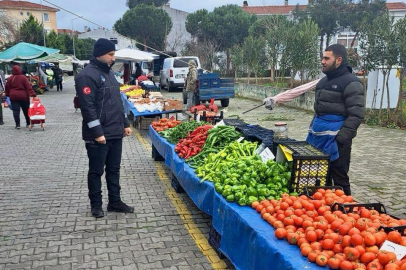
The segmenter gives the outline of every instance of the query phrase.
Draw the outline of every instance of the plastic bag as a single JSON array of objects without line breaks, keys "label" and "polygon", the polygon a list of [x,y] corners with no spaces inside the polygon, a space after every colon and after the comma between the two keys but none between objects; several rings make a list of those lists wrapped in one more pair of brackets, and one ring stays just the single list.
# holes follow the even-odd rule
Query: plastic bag
[{"label": "plastic bag", "polygon": [[10,98],[8,97],[6,97],[6,102],[8,107],[12,110]]}]

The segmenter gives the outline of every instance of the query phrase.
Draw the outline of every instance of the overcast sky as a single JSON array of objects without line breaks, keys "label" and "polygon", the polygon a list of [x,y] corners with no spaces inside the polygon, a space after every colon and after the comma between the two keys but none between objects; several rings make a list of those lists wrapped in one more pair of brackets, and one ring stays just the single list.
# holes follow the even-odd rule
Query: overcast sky
[{"label": "overcast sky", "polygon": [[[50,2],[75,13],[110,29],[114,24],[129,8],[125,5],[126,0],[47,0]],[[211,11],[216,7],[228,4],[236,4],[242,6],[243,0],[170,0],[170,6],[173,8],[188,12],[193,12],[204,8]],[[72,20],[74,16],[62,10],[57,13],[57,18],[58,28],[64,28],[71,29],[72,25]],[[248,0],[249,6],[279,5],[283,5],[285,0]],[[85,25],[93,29],[98,27],[80,19],[78,19],[73,21],[73,26],[74,30],[83,31]],[[290,0],[288,4],[303,4],[307,3],[307,0]],[[43,0],[42,2],[44,5],[53,6]],[[40,4],[41,0],[30,0],[39,4]]]},{"label": "overcast sky", "polygon": [[[126,0],[46,0],[72,12],[84,17],[105,27],[111,29],[114,24],[129,8],[125,5]],[[216,7],[228,4],[236,4],[242,6],[243,0],[170,0],[170,7],[191,13],[203,8],[211,11]],[[57,13],[57,27],[71,29],[72,25],[72,20],[75,16],[62,10]],[[284,0],[248,0],[248,4],[251,6],[278,5],[284,5]],[[73,21],[73,30],[83,31],[85,25],[93,29],[98,27],[81,19],[77,19]],[[289,4],[295,5],[298,4],[307,4],[308,0],[289,0]],[[403,0],[390,0],[387,2],[400,2]],[[52,5],[42,0],[44,5],[52,6]],[[30,0],[40,4],[41,0]]]}]

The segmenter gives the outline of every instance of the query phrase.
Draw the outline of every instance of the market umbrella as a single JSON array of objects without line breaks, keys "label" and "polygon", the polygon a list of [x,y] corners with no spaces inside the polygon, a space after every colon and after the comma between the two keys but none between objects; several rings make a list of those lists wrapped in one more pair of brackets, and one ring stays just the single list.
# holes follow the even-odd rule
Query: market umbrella
[{"label": "market umbrella", "polygon": [[115,52],[115,58],[119,60],[127,60],[132,61],[130,60],[143,61],[152,61],[160,56],[158,56],[158,55],[142,51],[126,48],[124,49],[122,49]]},{"label": "market umbrella", "polygon": [[54,62],[65,62],[69,60],[69,57],[65,55],[57,53],[55,53],[55,54],[43,56],[38,58],[36,58],[27,62],[30,64],[30,63],[47,62],[47,63]]},{"label": "market umbrella", "polygon": [[23,61],[30,60],[44,56],[51,55],[59,52],[61,50],[41,46],[24,42],[20,42],[12,47],[0,53],[0,61],[8,62],[13,61]]}]

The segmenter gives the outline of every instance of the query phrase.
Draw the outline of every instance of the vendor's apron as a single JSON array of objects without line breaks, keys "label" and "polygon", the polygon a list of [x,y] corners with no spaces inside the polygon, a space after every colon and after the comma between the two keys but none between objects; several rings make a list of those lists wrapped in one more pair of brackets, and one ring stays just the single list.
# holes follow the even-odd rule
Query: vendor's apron
[{"label": "vendor's apron", "polygon": [[344,122],[345,117],[337,115],[326,115],[318,116],[316,115],[309,130],[309,132],[306,141],[310,144],[319,149],[322,150],[331,156],[330,162],[339,158],[338,147],[335,138],[340,130]]}]

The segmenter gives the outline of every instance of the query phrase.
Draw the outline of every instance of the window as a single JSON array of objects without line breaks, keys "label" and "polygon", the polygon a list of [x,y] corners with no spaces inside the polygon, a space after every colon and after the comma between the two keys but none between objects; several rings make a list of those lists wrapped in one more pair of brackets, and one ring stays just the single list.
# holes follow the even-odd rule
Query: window
[{"label": "window", "polygon": [[194,60],[197,67],[197,62],[196,58],[178,58],[180,59],[175,59],[174,62],[173,67],[176,68],[183,68],[188,67],[188,63],[190,60]]},{"label": "window", "polygon": [[30,12],[27,12],[27,16],[30,16]]},{"label": "window", "polygon": [[149,62],[143,62],[143,66],[141,67],[144,69],[146,69],[150,70],[151,69],[150,64]]},{"label": "window", "polygon": [[118,39],[116,38],[110,38],[110,41],[117,45],[118,43]]},{"label": "window", "polygon": [[45,22],[49,22],[50,21],[49,14],[50,13],[44,13],[43,16],[44,16],[44,20]]},{"label": "window", "polygon": [[[337,41],[337,43],[342,45],[346,47],[346,48],[350,48],[354,38],[354,35],[339,35]],[[358,40],[356,39],[354,43],[354,47],[355,49],[358,45]]]},{"label": "window", "polygon": [[20,14],[22,17],[24,13],[21,11],[20,10]]}]

